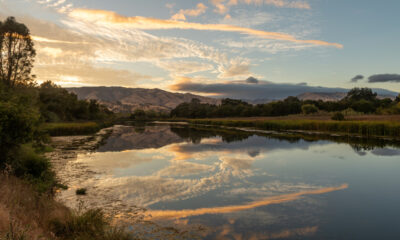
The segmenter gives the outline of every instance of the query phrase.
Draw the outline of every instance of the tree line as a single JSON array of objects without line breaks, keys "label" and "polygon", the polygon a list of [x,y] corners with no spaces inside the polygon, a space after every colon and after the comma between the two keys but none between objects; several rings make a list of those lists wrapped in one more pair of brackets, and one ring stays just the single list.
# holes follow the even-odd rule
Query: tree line
[{"label": "tree line", "polygon": [[389,98],[380,99],[370,88],[354,88],[348,92],[346,96],[341,101],[301,100],[296,97],[290,96],[283,100],[273,101],[269,103],[253,105],[241,100],[231,99],[227,98],[222,100],[220,105],[216,105],[212,104],[202,103],[198,99],[194,99],[190,102],[180,104],[170,112],[170,117],[197,118],[230,117],[245,117],[268,116],[284,116],[294,114],[311,114],[321,112],[355,112],[367,114],[400,114],[400,97],[393,100]]}]

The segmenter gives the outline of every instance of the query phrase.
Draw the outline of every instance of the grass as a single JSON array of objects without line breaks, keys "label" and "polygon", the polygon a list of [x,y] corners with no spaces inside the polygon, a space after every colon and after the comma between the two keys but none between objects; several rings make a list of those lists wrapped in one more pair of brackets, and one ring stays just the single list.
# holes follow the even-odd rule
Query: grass
[{"label": "grass", "polygon": [[6,174],[0,174],[0,239],[13,240],[28,240],[48,239],[71,240],[88,240],[92,239],[107,240],[127,240],[132,239],[125,229],[112,226],[101,210],[97,209],[91,209],[87,210],[82,208],[76,211],[69,209],[60,203],[56,202],[51,195],[41,194],[25,181]]},{"label": "grass", "polygon": [[44,129],[49,135],[54,136],[80,135],[90,134],[95,133],[100,130],[103,126],[104,125],[94,122],[69,122],[67,123],[47,123],[44,125]]},{"label": "grass", "polygon": [[281,131],[302,131],[335,133],[345,135],[359,135],[365,137],[385,137],[400,138],[400,122],[394,121],[344,121],[322,120],[305,120],[301,119],[281,120],[236,120],[196,119],[194,120],[186,120],[190,123],[195,124],[203,124],[217,126],[240,127],[248,127],[262,130]]}]

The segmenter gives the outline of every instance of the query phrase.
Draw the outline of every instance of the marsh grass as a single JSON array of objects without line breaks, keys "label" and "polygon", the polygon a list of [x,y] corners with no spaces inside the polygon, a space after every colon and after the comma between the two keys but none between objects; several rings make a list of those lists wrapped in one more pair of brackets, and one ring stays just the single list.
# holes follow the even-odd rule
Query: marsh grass
[{"label": "marsh grass", "polygon": [[321,120],[243,120],[224,120],[202,119],[196,120],[188,120],[189,123],[196,124],[202,124],[218,126],[239,127],[249,127],[263,130],[280,131],[307,131],[326,132],[347,135],[359,135],[365,137],[392,137],[396,138],[400,137],[400,122],[390,121],[343,121]]},{"label": "marsh grass", "polygon": [[105,240],[127,240],[132,239],[130,235],[122,228],[112,227],[109,223],[102,210],[98,209],[92,209],[86,210],[80,206],[79,209],[75,211],[71,211],[64,219],[53,219],[50,223],[50,229],[56,236],[66,240],[88,240],[92,239]]}]

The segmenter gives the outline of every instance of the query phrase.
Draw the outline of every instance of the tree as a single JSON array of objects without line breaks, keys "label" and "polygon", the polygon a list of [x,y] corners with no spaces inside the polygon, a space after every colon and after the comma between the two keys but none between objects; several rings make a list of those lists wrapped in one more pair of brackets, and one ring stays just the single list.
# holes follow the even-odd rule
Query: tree
[{"label": "tree", "polygon": [[7,87],[11,88],[19,84],[28,85],[33,81],[34,76],[31,75],[31,70],[33,66],[34,58],[36,54],[33,42],[30,36],[30,31],[24,24],[16,22],[15,17],[9,17],[3,22],[0,21],[0,81]]},{"label": "tree", "polygon": [[304,104],[304,106],[303,104],[301,108],[303,113],[304,114],[310,114],[318,112],[318,108],[313,104]]},{"label": "tree", "polygon": [[346,97],[345,98],[346,100],[355,101],[363,100],[370,101],[376,101],[377,97],[377,93],[372,92],[372,90],[368,88],[353,88],[348,92]]}]

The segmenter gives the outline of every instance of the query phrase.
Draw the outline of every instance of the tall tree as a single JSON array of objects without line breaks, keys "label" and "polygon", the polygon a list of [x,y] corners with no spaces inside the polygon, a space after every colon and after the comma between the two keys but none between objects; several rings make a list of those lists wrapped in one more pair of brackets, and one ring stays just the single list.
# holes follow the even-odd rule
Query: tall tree
[{"label": "tall tree", "polygon": [[33,42],[31,38],[29,29],[23,24],[16,21],[14,17],[9,17],[3,22],[0,21],[0,79],[6,87],[13,87],[19,84],[26,85],[32,83],[34,76],[30,73],[33,66],[34,58],[36,54]]}]

